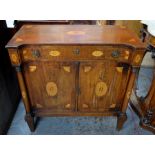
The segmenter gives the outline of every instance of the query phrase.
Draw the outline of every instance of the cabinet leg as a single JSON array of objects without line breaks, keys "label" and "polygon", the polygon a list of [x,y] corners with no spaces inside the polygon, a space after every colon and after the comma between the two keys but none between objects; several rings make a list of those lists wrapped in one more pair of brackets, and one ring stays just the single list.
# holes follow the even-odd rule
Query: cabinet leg
[{"label": "cabinet leg", "polygon": [[122,113],[122,112],[118,114],[117,123],[117,129],[119,132],[122,128],[124,123],[127,119],[127,117],[126,113]]},{"label": "cabinet leg", "polygon": [[25,121],[26,121],[32,133],[35,129],[34,116],[33,117],[31,113],[27,113],[25,117]]}]

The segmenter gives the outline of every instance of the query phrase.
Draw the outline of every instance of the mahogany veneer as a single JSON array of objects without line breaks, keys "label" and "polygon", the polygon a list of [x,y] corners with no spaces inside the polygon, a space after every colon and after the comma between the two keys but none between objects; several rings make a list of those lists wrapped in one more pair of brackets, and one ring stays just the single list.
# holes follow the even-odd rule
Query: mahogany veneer
[{"label": "mahogany veneer", "polygon": [[109,115],[118,116],[117,129],[121,129],[124,123],[127,118],[126,111],[131,92],[135,79],[136,70],[138,70],[145,52],[145,45],[131,32],[124,27],[112,26],[80,25],[25,25],[19,30],[6,46],[8,48],[11,61],[16,70],[26,111],[26,120],[31,130],[34,131],[34,116],[100,116]]}]

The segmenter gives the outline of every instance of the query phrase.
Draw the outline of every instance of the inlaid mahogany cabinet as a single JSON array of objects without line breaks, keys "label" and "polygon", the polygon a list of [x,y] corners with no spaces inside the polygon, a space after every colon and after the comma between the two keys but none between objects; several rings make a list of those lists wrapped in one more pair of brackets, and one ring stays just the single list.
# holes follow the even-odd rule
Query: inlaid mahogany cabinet
[{"label": "inlaid mahogany cabinet", "polygon": [[16,69],[22,96],[26,111],[26,115],[25,118],[31,130],[34,131],[34,117],[49,116],[104,116],[109,115],[118,117],[117,129],[121,129],[124,123],[127,118],[126,111],[132,88],[134,83],[136,71],[138,70],[145,52],[145,45],[131,32],[124,27],[112,26],[82,25],[26,25],[21,28],[9,42],[7,46],[12,64]]}]

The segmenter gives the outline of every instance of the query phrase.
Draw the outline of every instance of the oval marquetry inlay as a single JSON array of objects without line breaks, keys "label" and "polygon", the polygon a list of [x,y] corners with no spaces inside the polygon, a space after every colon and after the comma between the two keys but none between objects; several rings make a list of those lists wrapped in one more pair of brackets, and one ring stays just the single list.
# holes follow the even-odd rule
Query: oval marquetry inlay
[{"label": "oval marquetry inlay", "polygon": [[46,86],[46,90],[48,95],[51,96],[55,96],[56,95],[58,91],[56,83],[52,82],[48,82]]},{"label": "oval marquetry inlay", "polygon": [[141,56],[138,54],[137,54],[134,59],[135,64],[136,63],[139,63],[141,59]]},{"label": "oval marquetry inlay", "polygon": [[107,87],[106,83],[104,82],[99,82],[96,84],[95,91],[96,96],[100,96],[98,97],[103,96],[106,94],[108,88]]},{"label": "oval marquetry inlay", "polygon": [[66,72],[70,72],[70,66],[63,66],[63,68]]},{"label": "oval marquetry inlay", "polygon": [[104,54],[103,51],[93,51],[92,54],[93,56],[98,57],[102,56]]},{"label": "oval marquetry inlay", "polygon": [[59,56],[60,54],[60,52],[55,50],[51,51],[49,53],[50,56]]}]

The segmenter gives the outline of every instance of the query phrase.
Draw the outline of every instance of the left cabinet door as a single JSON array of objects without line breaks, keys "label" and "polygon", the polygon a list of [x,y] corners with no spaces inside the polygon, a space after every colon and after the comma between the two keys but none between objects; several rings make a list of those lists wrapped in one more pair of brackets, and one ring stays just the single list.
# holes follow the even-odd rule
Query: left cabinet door
[{"label": "left cabinet door", "polygon": [[63,112],[74,111],[75,109],[76,98],[75,95],[75,86],[76,66],[74,63],[70,62],[45,62],[40,61],[36,62],[30,62],[25,64],[23,68],[26,83],[32,107],[36,109],[46,109],[50,111],[51,112]]}]

